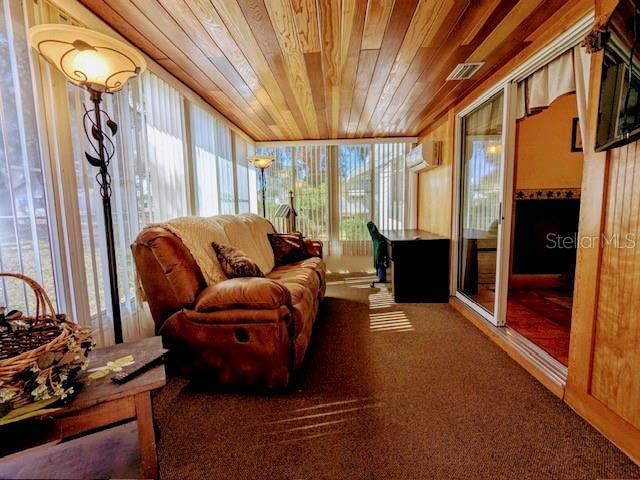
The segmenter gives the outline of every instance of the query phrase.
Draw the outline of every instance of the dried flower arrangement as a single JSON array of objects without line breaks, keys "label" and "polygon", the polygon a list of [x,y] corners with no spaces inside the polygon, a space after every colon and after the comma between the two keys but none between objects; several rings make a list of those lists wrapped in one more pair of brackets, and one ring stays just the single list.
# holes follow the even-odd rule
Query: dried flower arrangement
[{"label": "dried flower arrangement", "polygon": [[79,389],[77,373],[88,366],[87,354],[94,346],[90,331],[68,320],[65,315],[56,313],[50,300],[43,288],[35,281],[21,274],[0,273],[0,277],[13,277],[22,280],[32,288],[36,298],[35,316],[26,316],[16,310],[8,312],[0,306],[0,424],[21,420],[45,412],[41,409],[66,401]]}]

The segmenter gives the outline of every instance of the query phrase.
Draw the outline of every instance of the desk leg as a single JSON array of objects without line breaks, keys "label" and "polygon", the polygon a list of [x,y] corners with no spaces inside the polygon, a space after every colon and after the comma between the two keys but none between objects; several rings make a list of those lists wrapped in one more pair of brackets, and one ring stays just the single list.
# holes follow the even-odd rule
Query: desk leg
[{"label": "desk leg", "polygon": [[144,392],[139,394],[135,395],[135,403],[136,417],[138,428],[139,445],[141,461],[141,477],[147,479],[158,479],[158,468],[156,448],[151,399],[150,392]]}]

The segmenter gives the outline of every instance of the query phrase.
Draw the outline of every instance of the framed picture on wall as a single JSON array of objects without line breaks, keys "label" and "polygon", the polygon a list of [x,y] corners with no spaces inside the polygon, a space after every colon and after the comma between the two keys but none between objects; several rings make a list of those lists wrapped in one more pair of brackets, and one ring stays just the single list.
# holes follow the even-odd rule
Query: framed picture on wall
[{"label": "framed picture on wall", "polygon": [[572,120],[571,146],[571,152],[583,152],[583,147],[580,128],[579,125],[579,118],[575,116]]}]

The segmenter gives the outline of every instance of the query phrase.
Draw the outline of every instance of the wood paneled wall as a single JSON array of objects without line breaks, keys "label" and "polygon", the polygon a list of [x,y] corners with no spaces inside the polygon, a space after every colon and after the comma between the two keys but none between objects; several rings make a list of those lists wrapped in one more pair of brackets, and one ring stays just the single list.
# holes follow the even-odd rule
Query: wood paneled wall
[{"label": "wood paneled wall", "polygon": [[418,179],[418,229],[427,230],[444,236],[451,237],[452,191],[454,145],[454,126],[455,116],[454,111],[451,110],[437,122],[432,130],[419,140],[443,141],[443,156],[441,165],[420,173]]},{"label": "wood paneled wall", "polygon": [[592,395],[630,423],[640,428],[640,214],[640,149],[637,143],[611,151],[609,162],[609,172],[599,281],[600,285],[597,307],[591,391]]},{"label": "wood paneled wall", "polygon": [[[637,142],[608,152],[596,153],[593,149],[597,119],[602,57],[601,51],[592,55],[588,125],[588,137],[585,142],[579,235],[580,241],[577,258],[568,376],[565,398],[567,403],[629,455],[635,462],[640,463],[640,262],[638,235],[640,231],[640,150]],[[618,1],[596,1],[596,18],[604,19],[613,11]]]}]

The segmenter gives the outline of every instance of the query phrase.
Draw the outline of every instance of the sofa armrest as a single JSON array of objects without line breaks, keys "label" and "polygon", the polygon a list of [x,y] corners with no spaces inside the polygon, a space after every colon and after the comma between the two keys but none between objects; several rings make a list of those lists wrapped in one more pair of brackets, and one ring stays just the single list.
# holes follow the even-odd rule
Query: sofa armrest
[{"label": "sofa armrest", "polygon": [[312,257],[316,257],[323,258],[323,242],[319,240],[311,239],[304,239],[305,248],[307,253]]},{"label": "sofa armrest", "polygon": [[257,310],[270,309],[276,309],[285,305],[290,305],[291,301],[290,291],[280,283],[270,279],[254,277],[244,277],[225,280],[204,289],[196,299],[195,308],[196,312],[209,312],[230,309],[253,309]]}]

